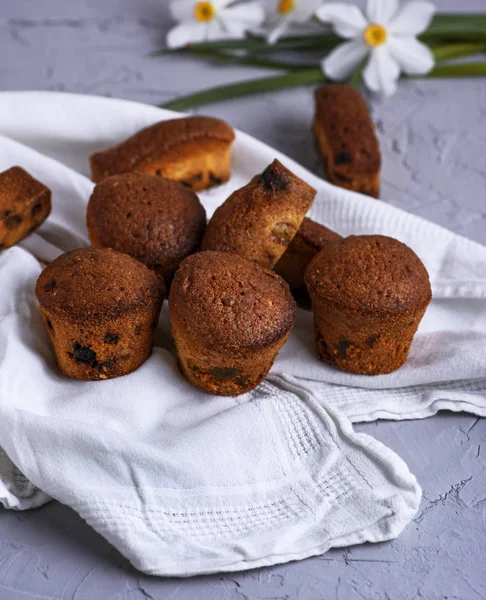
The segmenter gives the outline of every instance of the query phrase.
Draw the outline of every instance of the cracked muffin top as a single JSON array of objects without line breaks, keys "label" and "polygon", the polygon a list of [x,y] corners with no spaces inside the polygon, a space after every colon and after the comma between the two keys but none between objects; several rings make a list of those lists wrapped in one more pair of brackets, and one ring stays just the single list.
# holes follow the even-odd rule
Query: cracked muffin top
[{"label": "cracked muffin top", "polygon": [[396,239],[379,235],[350,236],[326,247],[312,259],[305,273],[305,282],[312,296],[316,296],[340,306],[361,312],[369,312],[386,313],[424,308],[431,301],[431,289],[428,274],[422,262],[410,248]]},{"label": "cracked muffin top", "polygon": [[291,329],[295,320],[296,306],[287,284],[279,275],[235,254],[210,251],[193,254],[183,261],[174,278],[169,298],[169,309],[172,321],[174,317],[182,320],[185,328],[203,344],[209,348],[239,350],[263,348],[277,341]]},{"label": "cracked muffin top", "polygon": [[89,201],[87,215],[87,223],[92,243],[96,246],[109,247],[128,254],[155,270],[168,282],[181,261],[198,248],[206,225],[206,213],[196,194],[178,182],[161,177],[135,173],[127,173],[107,178],[96,186]]},{"label": "cracked muffin top", "polygon": [[164,298],[165,290],[162,280],[158,275],[139,262],[127,255],[110,249],[92,248],[82,248],[63,254],[47,266],[41,273],[37,281],[35,292],[38,300],[43,309],[49,312],[60,314],[66,318],[71,318],[75,321],[94,319],[112,318],[128,312],[147,307],[159,302]]}]

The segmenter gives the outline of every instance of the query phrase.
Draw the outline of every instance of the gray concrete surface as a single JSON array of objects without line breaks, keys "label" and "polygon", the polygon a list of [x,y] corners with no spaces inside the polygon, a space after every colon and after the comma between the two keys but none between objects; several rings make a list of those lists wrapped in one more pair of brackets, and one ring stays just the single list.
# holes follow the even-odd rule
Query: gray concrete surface
[{"label": "gray concrete surface", "polygon": [[[420,513],[397,541],[378,545],[368,545],[332,551],[319,558],[251,572],[183,580],[151,578],[137,572],[71,510],[56,503],[25,513],[0,512],[0,600],[142,600],[146,599],[209,600],[404,600],[413,599],[486,600],[486,422],[467,415],[442,414],[420,422],[380,423],[357,427],[386,443],[405,459],[425,490]],[[167,3],[161,0],[0,0],[0,89],[5,90],[33,89],[61,90],[126,98],[153,104],[212,85],[257,76],[258,70],[214,65],[192,59],[171,57],[149,58],[148,53],[161,46],[168,26]],[[408,82],[401,84],[399,93],[386,104],[373,107],[384,155],[383,195],[388,201],[486,244],[486,80]],[[310,131],[312,100],[309,88],[207,106],[199,111],[226,118],[234,125],[272,145],[319,173],[320,169]],[[463,0],[459,10],[486,10],[485,0]],[[440,10],[458,10],[456,0],[437,0]]]}]

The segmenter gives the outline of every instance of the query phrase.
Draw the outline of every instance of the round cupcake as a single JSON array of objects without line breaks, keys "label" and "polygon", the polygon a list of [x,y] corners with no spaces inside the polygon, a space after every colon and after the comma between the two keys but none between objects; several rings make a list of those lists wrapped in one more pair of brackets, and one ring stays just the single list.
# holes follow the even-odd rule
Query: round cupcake
[{"label": "round cupcake", "polygon": [[274,272],[263,269],[256,264],[235,254],[208,251],[192,255],[183,261],[173,280],[169,297],[169,316],[182,372],[193,385],[212,394],[227,395],[239,395],[256,387],[266,376],[272,365],[279,350],[286,340],[295,321],[296,307],[286,282]]},{"label": "round cupcake", "polygon": [[138,368],[148,357],[151,351],[153,338],[165,292],[163,281],[157,274],[129,256],[110,249],[82,248],[62,255],[46,267],[39,276],[35,289],[44,322],[54,348],[60,370],[69,377],[85,380],[107,379],[127,374]]},{"label": "round cupcake", "polygon": [[89,201],[87,213],[87,225],[92,245],[99,247],[109,247],[132,256],[160,274],[167,286],[180,262],[198,249],[206,226],[206,215],[203,207],[195,194],[180,183],[161,177],[135,173],[127,173],[106,178],[96,186]]},{"label": "round cupcake", "polygon": [[431,289],[427,271],[417,255],[407,246],[395,239],[378,235],[364,236],[351,236],[325,248],[310,262],[305,274],[305,281],[312,300],[315,324],[315,335],[319,353],[322,360],[347,372],[373,375],[389,373],[400,367],[406,360],[413,337],[431,299]]},{"label": "round cupcake", "polygon": [[231,252],[252,260],[266,268],[273,268],[287,248],[300,226],[305,215],[311,206],[317,191],[275,159],[261,174],[254,177],[247,185],[233,193],[215,212],[208,224],[202,243],[202,250],[209,250]]}]

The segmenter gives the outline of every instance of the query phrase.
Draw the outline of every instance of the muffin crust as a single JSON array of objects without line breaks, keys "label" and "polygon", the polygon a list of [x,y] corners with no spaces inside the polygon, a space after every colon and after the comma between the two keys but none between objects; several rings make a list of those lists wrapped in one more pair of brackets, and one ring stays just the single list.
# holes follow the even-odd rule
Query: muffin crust
[{"label": "muffin crust", "polygon": [[352,236],[328,246],[313,258],[305,272],[305,281],[311,297],[314,314],[316,342],[321,359],[345,371],[366,374],[377,374],[388,373],[400,367],[405,361],[416,330],[431,299],[431,289],[427,272],[421,261],[411,249],[397,240],[384,236]]},{"label": "muffin crust", "polygon": [[306,213],[312,204],[317,191],[295,175],[275,159],[261,174],[256,176],[244,187],[236,191],[216,210],[207,227],[202,244],[202,250],[209,250],[231,252],[255,261],[265,268],[273,268],[287,248],[299,228]]},{"label": "muffin crust", "polygon": [[231,170],[231,145],[235,136],[233,129],[225,122],[211,117],[195,116],[159,122],[140,131],[118,145],[92,155],[90,159],[92,179],[96,184],[108,176],[129,172],[136,172],[150,174],[176,180],[194,191],[199,191],[221,184],[229,179]]},{"label": "muffin crust", "polygon": [[315,115],[313,128],[318,149],[322,157],[329,181],[339,186],[379,198],[381,159],[378,140],[364,99],[356,89],[340,84],[326,84],[315,91]]},{"label": "muffin crust", "polygon": [[295,303],[285,281],[274,272],[262,269],[255,263],[234,254],[208,251],[192,255],[182,263],[174,278],[169,298],[169,314],[182,372],[191,383],[204,390],[214,394],[236,395],[254,388],[264,379],[273,362],[278,351],[287,338],[295,320]]},{"label": "muffin crust", "polygon": [[343,238],[337,233],[314,221],[309,218],[305,217],[298,231],[281,258],[275,266],[275,271],[281,275],[287,282],[293,292],[297,292],[306,291],[304,279],[304,273],[311,259],[321,250],[328,245]]},{"label": "muffin crust", "polygon": [[111,249],[83,248],[62,255],[45,268],[39,276],[36,286],[36,294],[47,331],[51,339],[61,371],[68,376],[79,379],[105,379],[126,374],[138,368],[150,354],[153,338],[165,292],[163,282],[158,275],[131,257]]},{"label": "muffin crust", "polygon": [[51,209],[51,190],[44,185],[19,166],[14,166],[0,174],[0,250],[13,246],[19,242],[40,226],[50,213]]},{"label": "muffin crust", "polygon": [[183,259],[198,249],[206,226],[206,213],[197,196],[178,182],[149,175],[134,173],[127,173],[106,178],[96,186],[89,201],[87,213],[87,225],[92,245],[99,247],[109,247],[132,256],[160,274],[168,287],[175,270]]}]

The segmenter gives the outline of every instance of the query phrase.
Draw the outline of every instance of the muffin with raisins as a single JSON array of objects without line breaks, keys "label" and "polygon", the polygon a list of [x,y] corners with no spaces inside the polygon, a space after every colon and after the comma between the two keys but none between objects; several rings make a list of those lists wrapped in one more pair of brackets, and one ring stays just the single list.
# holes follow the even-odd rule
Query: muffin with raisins
[{"label": "muffin with raisins", "polygon": [[138,368],[149,357],[152,347],[154,330],[157,325],[160,311],[165,294],[165,289],[162,279],[154,272],[128,255],[109,249],[83,248],[63,254],[46,267],[39,276],[35,289],[44,322],[55,352],[60,370],[69,377],[85,380],[95,380],[112,378],[127,374]]}]

